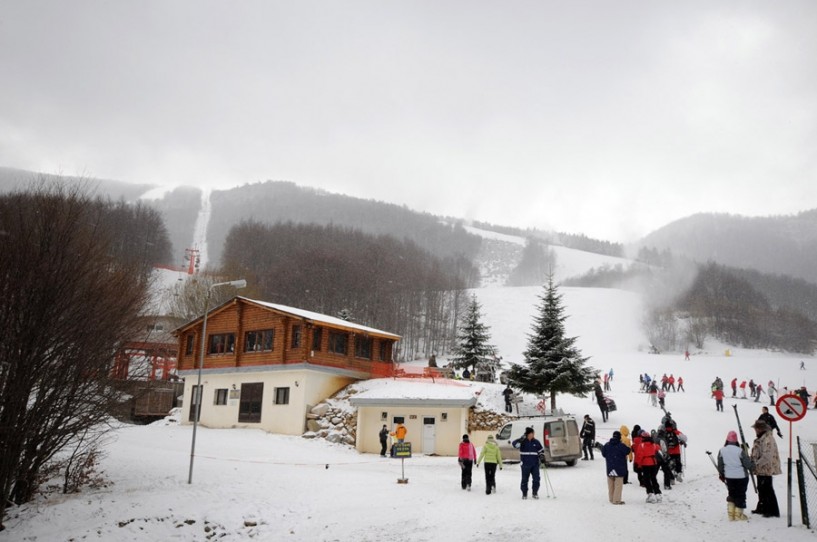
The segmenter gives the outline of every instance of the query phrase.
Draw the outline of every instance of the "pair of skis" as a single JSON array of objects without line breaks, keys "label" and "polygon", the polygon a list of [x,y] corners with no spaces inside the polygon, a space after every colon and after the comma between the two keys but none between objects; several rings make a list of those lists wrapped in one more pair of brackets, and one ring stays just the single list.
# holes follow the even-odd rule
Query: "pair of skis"
[{"label": "pair of skis", "polygon": [[[741,441],[741,447],[744,452],[749,456],[749,448],[744,435],[738,412],[736,403],[733,407],[735,413],[740,435]],[[750,472],[749,474],[755,493],[757,493],[757,487],[754,474]],[[710,459],[717,470],[718,468],[716,462],[712,456],[712,452],[706,450],[706,453]]]}]

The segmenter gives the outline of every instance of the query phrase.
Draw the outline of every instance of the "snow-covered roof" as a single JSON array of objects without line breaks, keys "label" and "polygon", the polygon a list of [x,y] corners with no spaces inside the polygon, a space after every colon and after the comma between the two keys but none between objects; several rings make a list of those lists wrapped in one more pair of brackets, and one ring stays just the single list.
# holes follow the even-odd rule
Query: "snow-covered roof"
[{"label": "snow-covered roof", "polygon": [[239,298],[249,302],[310,320],[338,327],[354,329],[368,333],[390,337],[396,339],[400,339],[400,336],[389,332],[357,324],[338,318],[294,307],[246,298],[238,295]]},{"label": "snow-covered roof", "polygon": [[361,390],[350,398],[351,405],[356,407],[365,406],[396,405],[469,407],[476,404],[483,387],[480,383],[476,383],[439,379],[434,382],[424,379],[394,379],[385,378],[368,380],[354,384],[355,389]]}]

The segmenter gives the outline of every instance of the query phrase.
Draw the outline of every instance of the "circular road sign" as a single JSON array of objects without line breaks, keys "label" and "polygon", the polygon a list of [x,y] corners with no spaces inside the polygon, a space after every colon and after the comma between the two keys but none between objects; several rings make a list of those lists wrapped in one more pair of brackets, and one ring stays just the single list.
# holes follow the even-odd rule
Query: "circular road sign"
[{"label": "circular road sign", "polygon": [[776,403],[776,410],[781,417],[787,421],[792,422],[799,421],[805,416],[807,407],[806,402],[800,397],[796,395],[790,394],[779,397]]}]

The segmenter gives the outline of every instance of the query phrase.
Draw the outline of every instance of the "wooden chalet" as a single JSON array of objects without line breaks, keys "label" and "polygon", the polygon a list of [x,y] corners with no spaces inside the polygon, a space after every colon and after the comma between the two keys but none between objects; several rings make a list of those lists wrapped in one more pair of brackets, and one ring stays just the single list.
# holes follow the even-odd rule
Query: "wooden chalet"
[{"label": "wooden chalet", "polygon": [[197,402],[202,401],[200,423],[209,427],[258,427],[274,433],[297,435],[304,433],[307,410],[354,381],[391,374],[394,344],[401,338],[394,334],[313,312],[238,296],[208,312],[201,389],[196,386],[199,361],[201,357],[203,316],[175,330],[174,334],[178,339],[177,373],[185,379],[184,392],[185,420],[192,422]]}]

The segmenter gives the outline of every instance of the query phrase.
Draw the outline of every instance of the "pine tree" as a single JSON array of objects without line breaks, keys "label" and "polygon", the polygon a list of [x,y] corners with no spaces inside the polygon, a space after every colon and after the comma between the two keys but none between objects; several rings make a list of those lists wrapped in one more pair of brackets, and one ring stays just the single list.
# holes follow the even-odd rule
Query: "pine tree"
[{"label": "pine tree", "polygon": [[574,345],[578,337],[566,337],[564,323],[567,318],[561,302],[562,297],[558,292],[551,273],[548,278],[544,293],[540,298],[539,314],[535,317],[524,358],[527,365],[513,364],[508,375],[514,386],[526,392],[538,395],[550,393],[551,399],[551,410],[556,410],[556,393],[568,393],[582,397],[592,390],[596,369],[585,365],[588,359],[581,356],[581,351]]},{"label": "pine tree", "polygon": [[462,323],[457,335],[457,343],[451,359],[453,366],[459,369],[470,368],[472,375],[479,363],[492,360],[495,354],[495,347],[488,342],[490,338],[488,328],[481,320],[481,307],[474,294],[465,312]]}]

